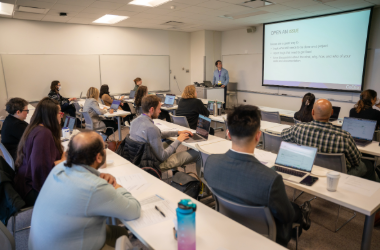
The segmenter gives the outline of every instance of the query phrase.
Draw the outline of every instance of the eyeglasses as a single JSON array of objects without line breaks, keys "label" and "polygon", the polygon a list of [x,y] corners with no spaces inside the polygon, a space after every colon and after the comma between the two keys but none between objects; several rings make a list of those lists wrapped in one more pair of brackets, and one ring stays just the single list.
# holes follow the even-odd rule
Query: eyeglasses
[{"label": "eyeglasses", "polygon": [[59,114],[62,118],[64,114],[64,112],[59,112]]},{"label": "eyeglasses", "polygon": [[28,114],[29,114],[29,110],[22,110],[23,113],[24,111]]}]

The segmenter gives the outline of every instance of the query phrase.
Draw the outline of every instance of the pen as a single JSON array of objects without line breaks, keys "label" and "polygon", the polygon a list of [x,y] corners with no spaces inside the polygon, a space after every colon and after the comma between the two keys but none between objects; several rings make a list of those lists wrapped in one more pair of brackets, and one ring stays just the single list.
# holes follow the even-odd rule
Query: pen
[{"label": "pen", "polygon": [[166,217],[164,213],[156,206],[155,205],[155,209],[161,213],[164,217]]}]

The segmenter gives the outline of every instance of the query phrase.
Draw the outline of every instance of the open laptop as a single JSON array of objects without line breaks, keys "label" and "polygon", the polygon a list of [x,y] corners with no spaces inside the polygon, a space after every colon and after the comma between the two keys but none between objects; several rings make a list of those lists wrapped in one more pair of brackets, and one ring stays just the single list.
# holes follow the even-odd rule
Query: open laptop
[{"label": "open laptop", "polygon": [[114,100],[111,105],[110,108],[111,109],[113,109],[115,111],[118,109],[121,103],[121,101],[119,100]]},{"label": "open laptop", "polygon": [[79,100],[80,99],[82,99],[82,93],[84,92],[81,92]]},{"label": "open laptop", "polygon": [[173,107],[174,105],[175,99],[175,95],[173,94],[166,94],[165,103],[161,106],[164,107]]},{"label": "open laptop", "polygon": [[135,91],[133,90],[131,90],[129,95],[128,100],[134,99],[135,95]]},{"label": "open laptop", "polygon": [[273,169],[279,174],[282,175],[283,179],[294,182],[299,183],[311,173],[316,156],[318,149],[313,147],[299,145],[282,141],[280,147]]},{"label": "open laptop", "polygon": [[192,137],[186,140],[186,142],[190,142],[191,143],[193,142],[206,141],[208,140],[209,132],[211,124],[211,119],[202,115],[199,115],[197,124],[196,133],[194,133]]},{"label": "open laptop", "polygon": [[[208,101],[208,103],[207,108],[210,113],[210,114],[214,114],[213,107],[214,109],[214,101]],[[218,109],[222,108],[222,104],[221,102],[217,102],[217,105]]]},{"label": "open laptop", "polygon": [[378,121],[355,118],[345,117],[343,122],[342,129],[345,131],[349,132],[354,139],[357,145],[362,146],[366,146],[372,142],[377,123],[377,122]]},{"label": "open laptop", "polygon": [[156,96],[158,96],[161,100],[161,102],[164,102],[165,100],[165,95],[163,94],[156,94]]},{"label": "open laptop", "polygon": [[331,122],[336,120],[338,119],[341,108],[341,107],[334,106],[332,107],[333,109],[333,113],[330,118],[329,121],[331,121]]},{"label": "open laptop", "polygon": [[207,87],[212,87],[213,86],[211,82],[212,81],[204,81],[204,86]]},{"label": "open laptop", "polygon": [[75,125],[76,119],[75,117],[67,116],[66,116],[63,126],[64,127],[68,127],[71,133],[73,130]]}]

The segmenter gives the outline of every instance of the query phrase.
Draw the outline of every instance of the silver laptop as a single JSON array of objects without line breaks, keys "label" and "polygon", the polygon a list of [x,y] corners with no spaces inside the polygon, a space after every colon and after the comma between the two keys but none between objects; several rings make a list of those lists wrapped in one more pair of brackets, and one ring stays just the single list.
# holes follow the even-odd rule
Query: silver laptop
[{"label": "silver laptop", "polygon": [[72,132],[74,128],[76,120],[76,118],[75,117],[67,116],[66,116],[63,126],[64,127],[65,127],[69,128],[70,132]]},{"label": "silver laptop", "polygon": [[173,94],[166,94],[165,101],[165,103],[161,106],[164,107],[173,107],[174,105],[175,99],[175,95]]},{"label": "silver laptop", "polygon": [[211,124],[211,119],[202,115],[199,115],[197,124],[196,133],[193,134],[193,136],[186,140],[186,142],[193,143],[193,142],[206,141],[208,140],[209,132]]},{"label": "silver laptop", "polygon": [[134,99],[135,95],[135,91],[133,90],[131,90],[129,96],[128,100]]},{"label": "silver laptop", "polygon": [[157,94],[155,95],[161,99],[161,102],[164,102],[165,100],[165,95],[163,94]]},{"label": "silver laptop", "polygon": [[306,146],[285,142],[281,142],[279,151],[276,160],[275,164],[273,168],[278,174],[282,175],[283,179],[294,182],[299,183],[311,173],[316,156],[318,149],[313,147]]},{"label": "silver laptop", "polygon": [[82,98],[82,93],[84,92],[81,92],[79,100],[80,99]]},{"label": "silver laptop", "polygon": [[345,131],[349,132],[354,139],[356,144],[360,146],[366,146],[372,142],[377,123],[377,122],[378,121],[355,118],[345,117],[343,122],[342,129]]}]

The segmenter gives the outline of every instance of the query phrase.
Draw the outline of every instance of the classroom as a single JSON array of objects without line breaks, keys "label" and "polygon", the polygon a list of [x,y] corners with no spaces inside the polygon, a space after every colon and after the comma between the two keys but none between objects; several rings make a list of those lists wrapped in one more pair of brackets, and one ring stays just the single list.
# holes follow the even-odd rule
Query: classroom
[{"label": "classroom", "polygon": [[359,249],[363,250],[380,249],[380,96],[380,0],[0,0],[0,250],[82,249],[101,250],[145,250],[149,249],[176,250],[294,249],[311,250]]}]

